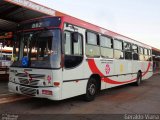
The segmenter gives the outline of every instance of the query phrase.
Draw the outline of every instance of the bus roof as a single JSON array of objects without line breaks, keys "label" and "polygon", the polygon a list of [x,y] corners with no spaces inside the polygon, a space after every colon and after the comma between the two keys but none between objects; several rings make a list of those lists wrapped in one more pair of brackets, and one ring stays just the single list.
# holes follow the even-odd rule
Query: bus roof
[{"label": "bus roof", "polygon": [[76,25],[77,26],[85,28],[89,30],[97,32],[101,34],[110,36],[114,38],[122,40],[133,43],[134,44],[136,44],[140,46],[149,48],[151,49],[152,47],[148,45],[133,39],[117,33],[112,31],[98,26],[91,23],[87,22],[83,20],[81,20],[77,18],[70,16],[66,15],[62,17],[64,22],[65,22]]},{"label": "bus roof", "polygon": [[154,49],[152,48],[157,49],[151,46],[141,42],[125,36],[120,34],[104,28],[98,26],[93,24],[77,18],[71,16],[66,14],[63,14],[59,16],[46,16],[35,18],[21,22],[22,23],[28,22],[40,19],[51,17],[61,17],[63,22],[64,22],[78,26],[92,31],[102,34],[102,35],[106,35],[117,39],[126,41],[127,42],[134,43],[132,44],[137,44],[139,46],[151,49]]}]

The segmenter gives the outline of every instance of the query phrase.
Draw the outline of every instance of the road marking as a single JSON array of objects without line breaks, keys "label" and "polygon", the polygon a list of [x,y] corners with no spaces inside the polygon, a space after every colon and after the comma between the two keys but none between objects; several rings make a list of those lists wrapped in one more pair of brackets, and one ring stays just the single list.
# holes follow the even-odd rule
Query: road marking
[{"label": "road marking", "polygon": [[31,98],[30,97],[24,96],[13,95],[15,96],[3,97],[5,98],[0,98],[0,104],[9,103],[22,100],[27,99]]}]

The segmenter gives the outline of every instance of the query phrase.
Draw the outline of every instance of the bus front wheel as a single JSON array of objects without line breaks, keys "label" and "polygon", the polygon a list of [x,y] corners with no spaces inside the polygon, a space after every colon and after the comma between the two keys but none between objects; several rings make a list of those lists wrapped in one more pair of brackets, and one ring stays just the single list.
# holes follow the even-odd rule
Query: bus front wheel
[{"label": "bus front wheel", "polygon": [[95,78],[90,78],[87,84],[86,90],[86,94],[84,95],[84,99],[89,102],[94,100],[97,93],[98,87],[97,86],[97,82]]}]

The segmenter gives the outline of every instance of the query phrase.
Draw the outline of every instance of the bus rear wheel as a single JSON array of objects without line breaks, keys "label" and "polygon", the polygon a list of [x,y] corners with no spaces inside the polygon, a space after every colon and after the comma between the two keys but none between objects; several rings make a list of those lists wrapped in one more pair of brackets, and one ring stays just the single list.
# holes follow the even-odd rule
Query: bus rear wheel
[{"label": "bus rear wheel", "polygon": [[84,96],[84,99],[89,102],[94,100],[97,93],[98,88],[96,79],[94,78],[90,78],[87,84],[86,93]]},{"label": "bus rear wheel", "polygon": [[142,77],[141,72],[138,72],[137,75],[137,81],[135,83],[136,86],[140,86],[142,79]]}]

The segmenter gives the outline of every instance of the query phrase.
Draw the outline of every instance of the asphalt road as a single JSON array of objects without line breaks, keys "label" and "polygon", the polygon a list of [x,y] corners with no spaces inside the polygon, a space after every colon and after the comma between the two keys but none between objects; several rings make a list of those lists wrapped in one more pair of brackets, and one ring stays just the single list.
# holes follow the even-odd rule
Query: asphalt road
[{"label": "asphalt road", "polygon": [[[29,115],[27,116],[33,118],[35,114],[38,119],[42,118],[41,119],[45,116],[56,114],[60,115],[60,117],[65,114],[69,114],[68,115],[72,114],[81,115],[87,114],[94,115],[91,117],[95,118],[94,114],[95,115],[103,115],[104,117],[100,116],[99,117],[105,118],[106,113],[111,115],[114,114],[160,114],[160,75],[157,75],[147,80],[142,82],[141,86],[126,85],[102,91],[96,98],[95,101],[90,102],[86,102],[81,99],[81,97],[77,97],[61,101],[53,101],[45,99],[32,98],[28,98],[8,103],[1,103],[0,106],[0,110],[1,116],[3,116],[7,114],[16,115],[23,115],[21,116]],[[72,116],[67,116],[70,117],[74,117]],[[88,119],[87,117],[84,118]],[[83,116],[82,119],[84,119]],[[49,116],[52,117],[54,116]]]}]

